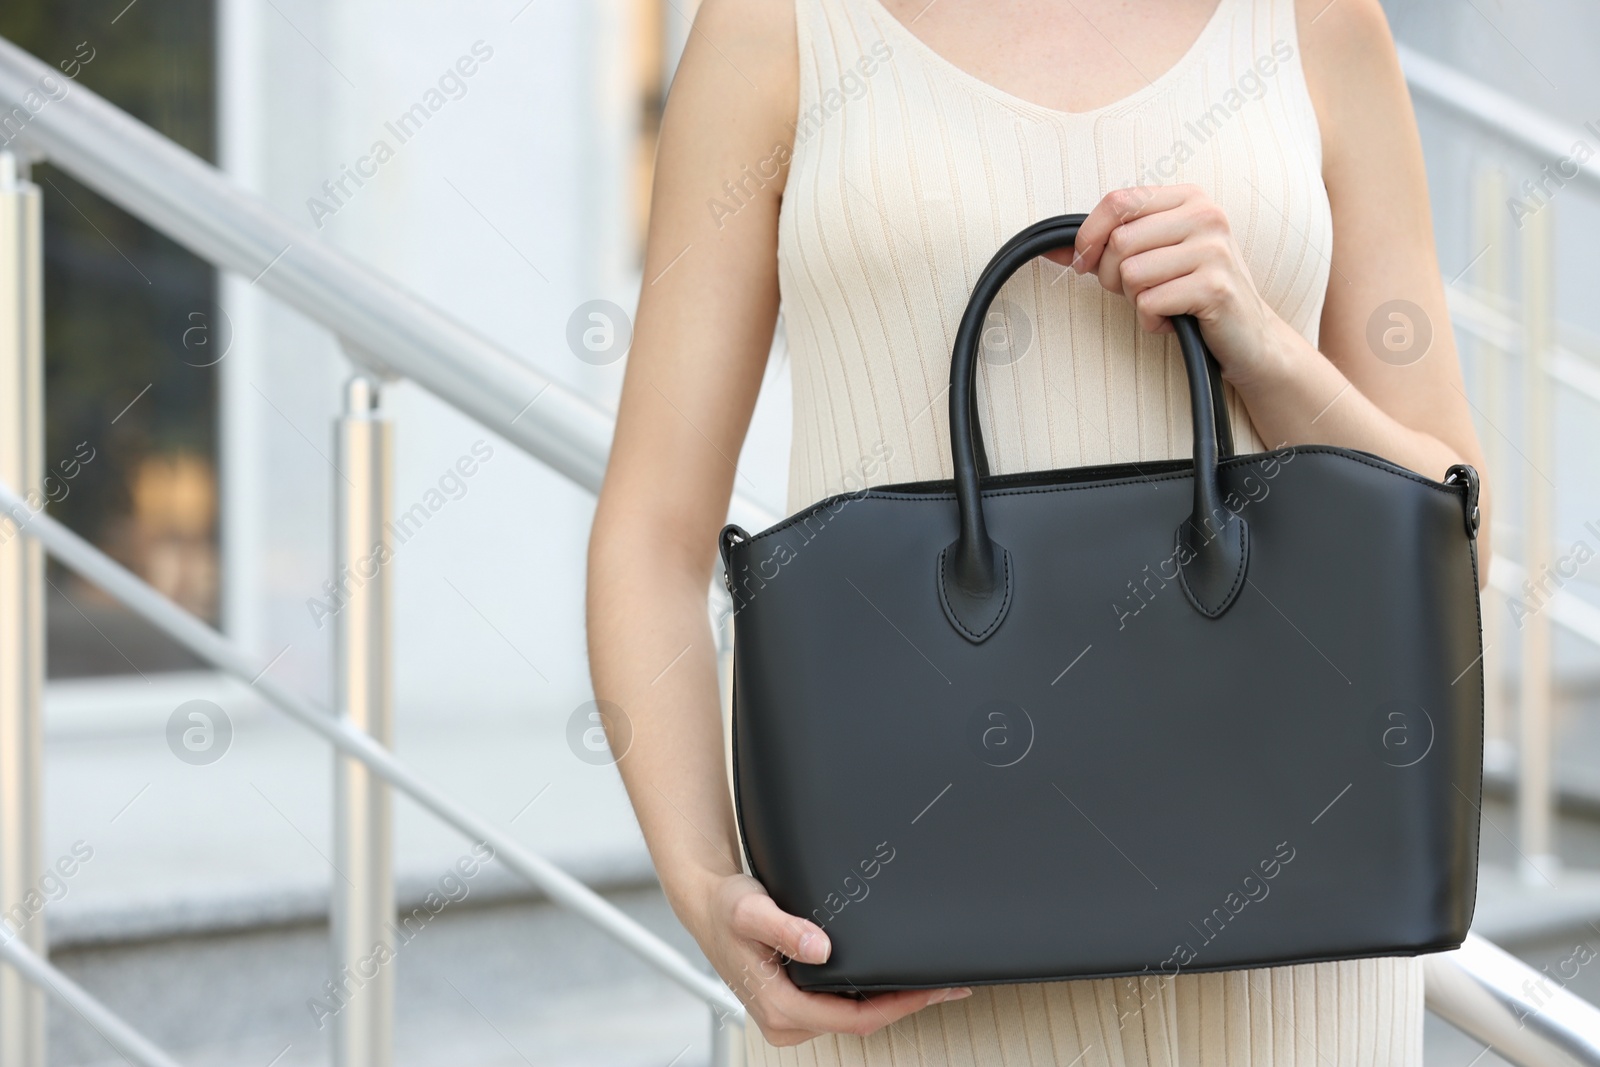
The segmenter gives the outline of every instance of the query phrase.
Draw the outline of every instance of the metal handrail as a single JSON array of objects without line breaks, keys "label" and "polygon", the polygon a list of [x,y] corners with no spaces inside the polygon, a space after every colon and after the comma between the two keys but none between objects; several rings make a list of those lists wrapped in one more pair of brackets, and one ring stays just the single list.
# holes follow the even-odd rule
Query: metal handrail
[{"label": "metal handrail", "polygon": [[14,968],[31,982],[76,1012],[120,1054],[140,1067],[180,1067],[174,1060],[66,975],[27,946],[5,918],[0,917],[0,960]]},{"label": "metal handrail", "polygon": [[[236,188],[222,173],[76,83],[63,97],[52,93],[43,108],[24,107],[29,119],[0,149],[20,145],[36,157],[49,159],[119,206],[220,268],[241,274],[332,331],[349,355],[381,374],[408,377],[583,488],[600,490],[614,424],[608,413],[461,323],[275,213],[263,199]],[[714,1038],[743,1023],[743,1006],[729,989],[587,887],[420,778],[372,737],[263,677],[244,651],[169,602],[45,515],[32,515],[26,532],[208,662],[254,685],[283,710],[472,839],[487,841],[511,867],[711,1006],[719,1022]],[[16,108],[55,71],[0,37],[0,113]],[[729,517],[763,527],[775,519],[768,510],[734,492]],[[0,488],[0,502],[20,524],[29,511],[9,488]]]},{"label": "metal handrail", "polygon": [[[223,173],[80,85],[73,83],[65,95],[42,106],[16,134],[23,147],[55,163],[101,195],[217,267],[237,273],[329,329],[357,357],[377,371],[410,379],[585,489],[599,492],[614,429],[611,416],[580,394],[538,372],[524,360],[303,228],[287,221],[262,198],[239,188]],[[6,39],[0,37],[0,113],[19,107],[44,76],[62,80],[55,70]],[[765,527],[775,519],[766,508],[735,493],[729,510],[733,521]]]},{"label": "metal handrail", "polygon": [[110,557],[43,512],[34,510],[9,486],[0,483],[0,512],[15,522],[22,533],[39,541],[55,558],[97,586],[205,661],[245,682],[303,726],[322,736],[341,752],[366,764],[372,771],[473,841],[486,841],[500,858],[559,903],[601,928],[687,990],[736,1019],[743,1017],[743,1006],[725,983],[696,969],[682,954],[583,884],[423,778],[390,751],[340,717],[272,680],[245,650],[163,596]]},{"label": "metal handrail", "polygon": [[[1515,1063],[1534,1065],[1600,1065],[1600,1010],[1566,990],[1558,979],[1535,970],[1475,934],[1458,951],[1424,959],[1427,1008]],[[1500,142],[1547,161],[1562,161],[1578,170],[1561,175],[1592,192],[1600,191],[1600,164],[1572,159],[1573,133],[1564,124],[1440,62],[1405,46],[1397,47],[1412,95],[1472,124]],[[1597,400],[1593,365],[1559,346],[1532,347],[1526,328],[1472,293],[1450,290],[1451,320],[1494,350],[1540,359],[1535,373]],[[1594,643],[1600,643],[1600,615],[1592,606],[1559,592],[1549,604],[1549,621]],[[1491,578],[1495,590],[1514,596],[1524,569],[1517,563],[1496,556]]]},{"label": "metal handrail", "polygon": [[[61,165],[104,196],[218,266],[240,273],[330,329],[369,366],[409,377],[580,485],[597,491],[609,450],[612,421],[599,407],[532,369],[519,358],[275,214],[261,199],[236,189],[216,170],[77,85],[33,115],[19,136],[25,146]],[[577,881],[426,782],[370,737],[258,673],[244,651],[168,601],[102,553],[45,515],[32,513],[9,487],[0,487],[0,505],[62,561],[213,664],[251,683],[276,705],[465,834],[490,843],[509,864],[552,896],[614,935],[701,997],[741,1018],[743,1007],[724,985],[692,968],[683,957]],[[1559,1063],[1600,1064],[1600,1010],[1561,990],[1534,1005],[1518,983],[1539,982],[1541,974],[1473,937],[1461,951],[1428,958],[1428,1007],[1476,1036],[1501,1035],[1506,1013],[1522,1025],[1522,1040],[1505,1037],[1498,1048],[1535,1067]],[[1562,158],[1571,143],[1557,125],[1512,100],[1406,48],[1401,53],[1412,88],[1530,151]],[[0,38],[0,106],[15,107],[50,68]],[[3,955],[36,982],[48,984],[60,973],[7,938]],[[772,516],[736,495],[731,510],[737,519],[765,525]],[[1580,170],[1586,182],[1600,185],[1600,165],[1587,163]]]},{"label": "metal handrail", "polygon": [[[733,1019],[743,1020],[744,1009],[728,988],[708,976],[674,967],[684,959],[597,895],[478,816],[450,800],[368,736],[256,672],[242,650],[169,601],[96,548],[43,513],[32,513],[9,487],[0,484],[0,511],[13,516],[24,534],[39,539],[53,555],[211,663],[255,685],[264,696],[347,754],[365,762],[379,775],[472,839],[486,840],[512,866],[560,902],[572,907]],[[1425,994],[1428,1009],[1526,1067],[1600,1067],[1600,1010],[1480,937],[1471,934],[1460,950],[1425,957]]]},{"label": "metal handrail", "polygon": [[[1414,99],[1494,141],[1504,152],[1525,156],[1541,168],[1513,189],[1496,161],[1479,162],[1473,185],[1474,247],[1482,248],[1468,268],[1487,256],[1482,275],[1495,299],[1486,303],[1459,292],[1451,293],[1451,317],[1482,343],[1480,373],[1486,382],[1503,378],[1503,357],[1518,353],[1520,445],[1513,446],[1525,470],[1540,476],[1523,478],[1518,501],[1521,567],[1541,590],[1556,575],[1553,484],[1546,472],[1557,460],[1552,430],[1555,385],[1595,398],[1600,372],[1560,347],[1553,302],[1553,215],[1548,196],[1570,184],[1592,196],[1600,187],[1600,164],[1580,157],[1586,134],[1426,55],[1401,47],[1400,58]],[[1516,687],[1516,810],[1520,878],[1527,883],[1543,880],[1560,867],[1556,826],[1554,668],[1553,628],[1575,629],[1569,624],[1587,611],[1575,601],[1518,620],[1515,640],[1520,669]],[[1486,672],[1503,672],[1505,652],[1499,629],[1507,624],[1497,610],[1485,616]],[[1486,741],[1502,749],[1510,743],[1511,727],[1497,696],[1485,706]],[[1509,275],[1514,244],[1521,306],[1518,322],[1497,314]],[[1512,208],[1525,195],[1536,205],[1517,217],[1514,243],[1502,203]],[[1496,608],[1522,591],[1503,592],[1504,582],[1495,579],[1489,595]],[[1487,440],[1491,477],[1510,461]],[[1490,425],[1507,414],[1488,393],[1494,413],[1479,412]],[[1576,629],[1594,641],[1593,625]]]},{"label": "metal handrail", "polygon": [[[1525,357],[1519,325],[1513,317],[1494,307],[1480,296],[1457,287],[1446,292],[1452,322],[1473,338],[1487,343],[1503,353]],[[1560,344],[1545,353],[1545,372],[1555,381],[1589,400],[1600,403],[1600,361]]]},{"label": "metal handrail", "polygon": [[1491,1046],[1497,1054],[1525,1067],[1600,1067],[1600,1009],[1565,989],[1560,980],[1532,968],[1481,937],[1470,935],[1458,951],[1424,957],[1427,1008],[1462,1030]]},{"label": "metal handrail", "polygon": [[1562,178],[1581,182],[1594,191],[1600,191],[1600,159],[1591,158],[1581,161],[1572,158],[1574,132],[1563,123],[1443,63],[1404,45],[1396,45],[1403,71],[1412,93],[1470,122],[1499,140],[1519,147],[1537,157],[1553,161],[1568,160],[1577,167],[1576,173]]}]

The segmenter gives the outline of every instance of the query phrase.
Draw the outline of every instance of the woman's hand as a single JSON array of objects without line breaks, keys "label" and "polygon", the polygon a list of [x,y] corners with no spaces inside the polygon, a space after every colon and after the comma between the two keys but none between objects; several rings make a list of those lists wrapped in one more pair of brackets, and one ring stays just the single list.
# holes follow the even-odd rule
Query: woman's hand
[{"label": "woman's hand", "polygon": [[1142,328],[1151,332],[1171,332],[1170,315],[1194,315],[1226,378],[1237,385],[1263,373],[1276,353],[1273,338],[1278,316],[1259,295],[1222,209],[1195,185],[1137,187],[1117,190],[1106,195],[1087,217],[1078,234],[1073,255],[1064,250],[1050,255],[1081,273],[1094,273],[1109,292],[1126,295],[1133,303]]},{"label": "woman's hand", "polygon": [[[1327,44],[1336,51],[1317,60],[1340,93],[1337,116],[1320,114],[1335,235],[1330,267],[1338,282],[1329,285],[1319,327],[1320,348],[1277,314],[1258,292],[1222,209],[1196,186],[1142,186],[1112,191],[1086,216],[1072,249],[1049,253],[1047,257],[1098,278],[1105,290],[1130,297],[1145,331],[1171,332],[1170,315],[1193,314],[1222,372],[1246,408],[1253,431],[1268,448],[1293,443],[1327,443],[1381,455],[1432,478],[1442,478],[1450,465],[1461,461],[1485,470],[1450,330],[1448,308],[1434,255],[1421,153],[1406,101],[1404,80],[1380,8],[1371,3],[1339,13],[1360,25],[1343,27],[1360,44]],[[1399,365],[1382,357],[1368,338],[1373,315],[1399,297],[1435,326],[1432,348]],[[1480,558],[1488,561],[1491,526],[1486,520],[1478,534]],[[1390,127],[1382,137],[1372,134],[1373,120]],[[1481,495],[1481,514],[1490,514],[1486,495]],[[1359,78],[1346,72],[1367,66]]]},{"label": "woman's hand", "polygon": [[[778,219],[799,96],[799,54],[793,5],[705,0],[699,7],[663,113],[655,170],[647,255],[632,348],[628,351],[615,432],[590,538],[587,633],[594,693],[624,706],[633,743],[617,764],[672,908],[771,1042],[790,1046],[828,1031],[867,1034],[949,995],[947,991],[891,993],[861,1000],[798,991],[782,971],[783,954],[818,963],[828,958],[829,941],[817,925],[783,914],[755,880],[737,874],[738,831],[727,785],[714,644],[706,608],[717,533],[727,517],[735,473],[724,457],[742,447],[767,365],[779,308]],[[729,218],[706,215],[706,193],[756,160],[780,156],[785,165]],[[762,71],[763,92],[751,92],[746,71]]]},{"label": "woman's hand", "polygon": [[865,1036],[925,1007],[970,995],[971,989],[917,990],[875,994],[860,1000],[841,996],[800,991],[790,980],[782,966],[785,957],[808,963],[824,963],[832,949],[827,935],[813,922],[782,912],[756,880],[742,874],[723,878],[715,885],[707,905],[705,929],[694,931],[710,962],[739,997],[769,1043],[778,1046],[794,1045],[832,1031]]}]

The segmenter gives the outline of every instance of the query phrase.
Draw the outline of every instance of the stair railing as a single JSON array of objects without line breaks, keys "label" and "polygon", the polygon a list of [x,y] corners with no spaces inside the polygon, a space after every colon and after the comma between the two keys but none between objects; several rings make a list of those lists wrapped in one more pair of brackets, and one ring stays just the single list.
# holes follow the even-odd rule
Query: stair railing
[{"label": "stair railing", "polygon": [[[472,840],[487,842],[507,865],[562,905],[613,937],[713,1009],[713,1062],[742,1063],[744,1010],[732,991],[587,887],[418,775],[382,743],[388,696],[387,589],[381,581],[369,582],[367,598],[339,624],[337,714],[270,679],[270,666],[182,609],[51,517],[28,492],[42,480],[40,222],[38,191],[27,179],[28,164],[46,159],[221,269],[243,275],[329,329],[366,371],[348,385],[339,441],[361,479],[337,489],[342,562],[389,506],[392,439],[381,405],[378,378],[408,377],[586,489],[598,490],[613,426],[604,412],[487,339],[273,213],[260,199],[233,187],[222,174],[76,84],[66,96],[34,112],[0,152],[0,370],[0,912],[38,869],[40,695],[42,688],[42,548],[214,667],[250,684],[290,718],[327,740],[340,755],[336,839],[349,842],[340,855],[364,876],[334,888],[335,950],[340,962],[393,904],[381,779]],[[1600,1064],[1600,1010],[1474,936],[1460,951],[1428,957],[1428,1007],[1521,1065]],[[129,1060],[144,1067],[174,1067],[173,1061],[47,961],[41,921],[20,932],[0,920],[0,1067],[44,1067],[42,992],[73,1008]],[[391,1008],[379,993],[345,1025],[334,1046],[338,1067],[388,1067]],[[20,106],[48,67],[0,38],[0,113]],[[766,525],[773,516],[736,495],[730,513],[743,524]]]}]

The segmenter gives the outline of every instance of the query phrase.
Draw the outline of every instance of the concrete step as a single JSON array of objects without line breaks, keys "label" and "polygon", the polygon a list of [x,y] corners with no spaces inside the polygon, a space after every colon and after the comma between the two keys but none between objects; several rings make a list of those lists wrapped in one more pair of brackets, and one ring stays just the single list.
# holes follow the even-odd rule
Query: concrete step
[{"label": "concrete step", "polygon": [[[197,675],[155,680],[145,701],[123,701],[111,722],[56,703],[46,743],[45,854],[48,866],[77,855],[71,876],[41,887],[52,944],[64,946],[167,937],[325,920],[333,865],[331,788],[334,761],[325,742],[267,708],[244,686]],[[465,709],[454,719],[435,713],[398,723],[396,751],[430,782],[591,885],[644,885],[652,880],[648,856],[615,766],[587,763],[568,745],[568,719],[576,701],[512,714]],[[437,880],[471,847],[459,834],[402,797],[395,802],[394,861],[402,900]],[[213,701],[231,720],[232,736],[216,761],[196,764],[177,758],[166,731],[172,711],[193,698]],[[473,893],[522,892],[521,883],[492,868]]]},{"label": "concrete step", "polygon": [[[397,998],[395,1063],[403,1067],[700,1067],[710,1063],[710,1011],[603,936],[548,904],[519,901],[480,905],[469,900],[456,910],[446,909],[408,944],[396,960]],[[57,964],[189,1067],[327,1067],[329,1033],[310,1006],[330,976],[326,927],[305,925],[117,945],[86,945],[56,953]],[[64,1009],[51,1009],[50,1067],[123,1067],[123,1062],[88,1025]],[[1426,1067],[1493,1067],[1504,1062],[1484,1046],[1430,1015],[1425,1035]],[[656,890],[641,889],[607,894],[620,908],[692,956],[696,950]],[[1578,933],[1511,947],[1534,966],[1554,975],[1569,974]],[[1578,995],[1600,1000],[1600,967],[1589,965],[1566,983]],[[1600,937],[1590,930],[1587,942],[1600,948]]]},{"label": "concrete step", "polygon": [[[58,704],[48,748],[47,846],[52,860],[83,840],[95,854],[55,891],[48,912],[56,963],[188,1065],[292,1066],[327,1063],[328,1036],[308,1005],[331,975],[325,922],[330,863],[328,790],[331,762],[325,746],[233,690],[207,692],[204,677],[153,684],[148,707],[120,705],[111,724]],[[710,1011],[580,921],[533,899],[516,879],[491,865],[473,882],[471,898],[449,908],[405,949],[397,962],[396,1062],[400,1065],[701,1064],[709,1059]],[[530,714],[431,716],[401,722],[397,749],[433,780],[583,878],[687,953],[696,951],[652,884],[646,854],[614,768],[589,765],[567,744],[567,712],[558,704]],[[1600,950],[1600,888],[1582,870],[1600,870],[1600,806],[1569,808],[1560,825],[1561,850],[1576,873],[1555,890],[1524,887],[1508,874],[1518,862],[1512,810],[1492,797],[1484,805],[1479,931],[1557,970],[1584,934]],[[396,855],[401,900],[414,899],[469,847],[456,835],[402,800],[397,804]],[[200,767],[177,759],[164,738],[171,708],[198,695],[224,703],[235,720],[233,743],[224,760]],[[82,1020],[58,1010],[52,1013],[52,1066],[123,1063]],[[1429,1065],[1465,1067],[1484,1049],[1444,1024],[1429,1020]],[[1571,982],[1578,994],[1600,999],[1594,974]]]},{"label": "concrete step", "polygon": [[[665,980],[607,938],[549,904],[520,902],[474,905],[470,898],[455,910],[445,909],[404,946],[394,962],[397,990],[395,1050],[396,1067],[611,1067],[694,1067],[710,1062],[711,1012],[697,999]],[[305,925],[116,945],[86,945],[54,953],[56,964],[188,1067],[323,1067],[330,1062],[326,1018],[311,1008],[331,975],[326,926]],[[68,1010],[51,1008],[50,1067],[126,1067],[124,1062],[90,1026]],[[699,954],[656,889],[610,893],[617,906],[697,959]]]}]

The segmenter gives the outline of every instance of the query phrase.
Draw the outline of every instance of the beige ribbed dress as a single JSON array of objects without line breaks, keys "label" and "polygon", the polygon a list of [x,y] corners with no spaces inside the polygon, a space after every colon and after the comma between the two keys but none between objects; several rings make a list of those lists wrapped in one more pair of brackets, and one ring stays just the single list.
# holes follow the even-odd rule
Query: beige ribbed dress
[{"label": "beige ribbed dress", "polygon": [[[1284,319],[1315,343],[1328,277],[1333,225],[1321,174],[1321,137],[1301,66],[1293,0],[1223,0],[1190,50],[1174,67],[1122,101],[1085,113],[1064,113],[1018,99],[957,68],[920,41],[876,0],[796,0],[800,58],[800,114],[779,224],[780,285],[794,400],[788,510],[863,484],[951,477],[946,387],[953,335],[973,282],[992,253],[1017,230],[1048,215],[1090,209],[1111,189],[1138,184],[1194,183],[1225,208],[1260,292]],[[1001,1065],[1100,1067],[1381,1067],[1422,1063],[1422,969],[1415,959],[1375,959],[1262,970],[1180,975],[1154,995],[1128,978],[981,987],[970,998],[925,1010],[866,1039],[827,1036],[790,1049],[773,1049],[750,1027],[750,1064]],[[991,319],[979,372],[979,418],[995,472],[1187,456],[1191,440],[1185,377],[1174,339],[1140,333],[1128,302],[1042,259],[1012,279]],[[1229,392],[1236,442],[1241,453],[1263,448],[1244,408]]]}]

